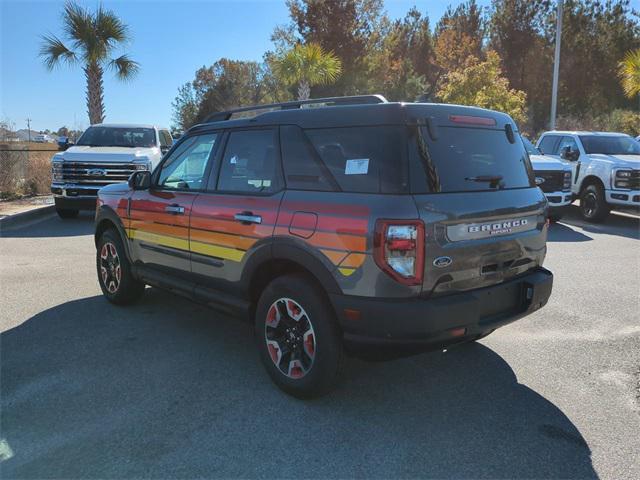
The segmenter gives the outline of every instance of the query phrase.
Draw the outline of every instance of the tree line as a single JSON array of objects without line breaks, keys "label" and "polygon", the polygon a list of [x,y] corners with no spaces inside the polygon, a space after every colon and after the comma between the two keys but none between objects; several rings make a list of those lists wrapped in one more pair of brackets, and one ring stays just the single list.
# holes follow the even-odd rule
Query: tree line
[{"label": "tree line", "polygon": [[[273,48],[258,62],[222,58],[197,70],[193,80],[181,86],[173,103],[173,127],[182,131],[214,112],[238,106],[291,100],[304,91],[315,97],[378,93],[393,101],[437,101],[475,105],[507,111],[515,118],[523,130],[532,134],[548,128],[556,21],[555,2],[548,0],[493,0],[489,7],[480,7],[475,0],[468,0],[455,7],[449,6],[433,28],[427,11],[412,7],[402,19],[392,20],[386,14],[381,0],[287,0],[289,22],[275,27],[272,36]],[[631,7],[629,0],[565,0],[559,86],[559,124],[572,127],[640,130],[639,98],[626,96],[618,74],[622,59],[640,48],[640,14]],[[316,84],[293,82],[296,76],[281,66],[290,53],[303,45],[313,45],[336,57],[339,69]]]}]

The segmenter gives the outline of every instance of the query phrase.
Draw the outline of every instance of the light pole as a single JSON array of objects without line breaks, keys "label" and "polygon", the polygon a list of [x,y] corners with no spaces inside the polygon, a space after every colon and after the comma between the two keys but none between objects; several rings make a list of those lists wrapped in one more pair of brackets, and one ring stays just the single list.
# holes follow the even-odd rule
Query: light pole
[{"label": "light pole", "polygon": [[563,8],[563,0],[558,0],[557,5],[556,37],[555,44],[554,64],[553,77],[552,91],[551,108],[550,129],[554,131],[556,126],[557,104],[557,96],[558,86],[559,68],[561,43]]},{"label": "light pole", "polygon": [[29,118],[27,118],[26,121],[27,121],[28,131],[28,143],[31,143],[31,134],[30,123],[31,119]]}]

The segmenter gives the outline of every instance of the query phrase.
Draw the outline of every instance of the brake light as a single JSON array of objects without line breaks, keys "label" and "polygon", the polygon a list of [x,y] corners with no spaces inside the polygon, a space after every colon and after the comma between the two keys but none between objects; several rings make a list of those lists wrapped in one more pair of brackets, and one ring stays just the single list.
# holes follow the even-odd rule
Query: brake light
[{"label": "brake light", "polygon": [[492,118],[486,117],[473,116],[463,115],[450,115],[449,120],[454,123],[473,125],[492,126],[496,126],[496,120]]},{"label": "brake light", "polygon": [[406,285],[420,285],[423,279],[424,263],[424,223],[420,220],[377,220],[376,225],[374,243],[374,259],[380,268],[397,281]]}]

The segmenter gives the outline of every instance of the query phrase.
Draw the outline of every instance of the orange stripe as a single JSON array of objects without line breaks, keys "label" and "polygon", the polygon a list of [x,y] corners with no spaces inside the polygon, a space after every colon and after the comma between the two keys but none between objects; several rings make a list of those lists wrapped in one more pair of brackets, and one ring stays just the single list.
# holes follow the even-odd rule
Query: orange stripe
[{"label": "orange stripe", "polygon": [[244,225],[234,220],[219,219],[211,220],[192,218],[191,225],[193,229],[210,230],[208,231],[214,230],[222,233],[253,236],[260,238],[270,236],[272,235],[274,227],[271,225],[260,225],[256,224],[248,225]]},{"label": "orange stripe", "polygon": [[153,233],[167,235],[180,238],[187,239],[189,230],[187,227],[179,226],[172,226],[155,223],[144,222],[136,220],[131,220],[130,228],[146,231]]},{"label": "orange stripe", "polygon": [[136,220],[148,222],[156,222],[169,223],[176,224],[181,226],[188,227],[189,225],[189,217],[187,212],[185,210],[185,215],[175,215],[162,213],[139,211],[132,211],[131,219]]},{"label": "orange stripe", "polygon": [[332,233],[316,232],[311,238],[306,241],[317,247],[327,247],[335,249],[343,249],[349,251],[356,251],[361,252],[366,251],[366,237],[362,237],[349,235],[341,235]]},{"label": "orange stripe", "polygon": [[346,267],[357,268],[361,266],[365,261],[366,255],[357,253],[350,253],[340,264],[340,268]]},{"label": "orange stripe", "polygon": [[342,260],[344,259],[347,254],[348,253],[343,251],[321,250],[323,254],[329,258],[334,265],[339,265]]},{"label": "orange stripe", "polygon": [[213,232],[207,232],[191,229],[191,240],[235,248],[242,250],[247,250],[255,244],[257,240],[253,238],[246,237],[238,235],[231,235]]}]

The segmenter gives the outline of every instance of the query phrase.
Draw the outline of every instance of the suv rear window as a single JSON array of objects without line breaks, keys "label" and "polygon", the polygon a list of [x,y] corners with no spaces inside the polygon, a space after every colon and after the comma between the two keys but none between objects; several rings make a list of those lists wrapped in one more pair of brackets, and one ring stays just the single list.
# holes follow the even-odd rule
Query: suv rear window
[{"label": "suv rear window", "polygon": [[283,158],[287,187],[291,189],[352,192],[359,193],[407,193],[409,188],[408,176],[406,127],[400,126],[351,127],[337,128],[309,129],[302,131],[299,127],[288,126],[281,129],[281,139]]},{"label": "suv rear window", "polygon": [[416,192],[460,192],[531,187],[533,175],[528,156],[522,142],[516,140],[513,144],[509,142],[505,131],[480,128],[454,127],[440,126],[438,130],[437,140],[433,141],[429,135],[426,127],[418,127],[415,141],[411,142],[412,157],[418,160],[412,164],[413,189]]}]

